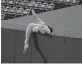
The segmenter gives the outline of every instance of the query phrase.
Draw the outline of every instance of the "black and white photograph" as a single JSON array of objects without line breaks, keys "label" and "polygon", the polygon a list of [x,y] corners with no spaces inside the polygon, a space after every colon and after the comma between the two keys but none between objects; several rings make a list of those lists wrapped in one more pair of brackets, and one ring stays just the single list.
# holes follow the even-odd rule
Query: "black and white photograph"
[{"label": "black and white photograph", "polygon": [[82,0],[1,0],[1,64],[12,63],[27,63],[25,64],[32,63],[38,63],[38,64],[42,63],[44,64],[51,63],[55,64],[56,63],[82,63]]}]

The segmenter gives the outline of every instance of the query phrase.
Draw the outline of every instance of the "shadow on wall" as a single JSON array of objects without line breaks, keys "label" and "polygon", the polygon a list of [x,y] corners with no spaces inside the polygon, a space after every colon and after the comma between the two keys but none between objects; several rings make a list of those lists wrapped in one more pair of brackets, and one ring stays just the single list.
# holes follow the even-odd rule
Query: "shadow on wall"
[{"label": "shadow on wall", "polygon": [[[74,62],[72,63],[77,62],[79,63],[82,62],[82,39],[80,38],[73,38],[58,36],[53,36],[47,35],[37,34],[38,38],[38,42],[40,49],[45,57],[48,63],[63,63],[67,62],[69,63]],[[2,27],[1,38],[2,38],[1,45],[1,59],[2,63],[32,63],[30,62],[35,63],[43,63],[44,61],[43,59],[36,49],[34,43],[33,37],[30,38],[29,43],[30,47],[29,47],[27,52],[24,56],[23,51],[24,43],[25,35],[25,31],[14,30],[8,29],[3,29]]]}]

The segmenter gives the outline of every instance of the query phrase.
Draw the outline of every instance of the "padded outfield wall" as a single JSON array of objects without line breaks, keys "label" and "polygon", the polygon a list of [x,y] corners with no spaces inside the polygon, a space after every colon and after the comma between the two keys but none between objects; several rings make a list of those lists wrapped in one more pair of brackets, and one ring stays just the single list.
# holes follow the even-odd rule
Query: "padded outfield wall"
[{"label": "padded outfield wall", "polygon": [[[72,38],[59,36],[55,36],[45,35],[37,34],[38,36],[38,42],[41,50],[45,56],[49,63],[53,63],[54,61],[54,63],[59,62],[57,63],[64,62],[82,62],[82,38]],[[13,62],[18,63],[29,63],[31,62],[36,63],[40,62],[38,63],[42,63],[43,61],[42,57],[40,55],[36,49],[34,43],[33,37],[30,38],[29,42],[30,46],[26,54],[24,56],[23,51],[24,43],[25,35],[25,31],[14,30],[8,29],[2,29],[2,37],[1,48],[2,46],[1,50],[2,48],[1,53],[2,53],[1,56],[2,63],[15,63]]]}]

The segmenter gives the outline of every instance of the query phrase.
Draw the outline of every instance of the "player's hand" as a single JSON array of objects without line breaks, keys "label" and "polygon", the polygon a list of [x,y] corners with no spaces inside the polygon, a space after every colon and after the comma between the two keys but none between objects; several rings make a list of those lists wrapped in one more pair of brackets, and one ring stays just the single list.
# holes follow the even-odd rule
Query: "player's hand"
[{"label": "player's hand", "polygon": [[28,49],[24,49],[23,52],[25,54],[27,50]]},{"label": "player's hand", "polygon": [[24,47],[23,53],[25,54],[29,45],[26,44]]}]

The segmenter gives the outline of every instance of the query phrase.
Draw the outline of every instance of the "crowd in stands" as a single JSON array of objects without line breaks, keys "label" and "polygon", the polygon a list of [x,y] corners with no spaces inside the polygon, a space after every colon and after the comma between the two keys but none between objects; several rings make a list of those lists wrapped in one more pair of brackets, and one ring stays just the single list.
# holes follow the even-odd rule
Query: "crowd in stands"
[{"label": "crowd in stands", "polygon": [[82,1],[81,3],[80,0],[1,0],[1,19],[4,20],[15,18],[24,16],[28,15],[32,15],[30,8],[31,7],[33,7],[36,13],[41,13],[54,10],[67,7],[77,5],[79,4],[79,1],[82,5]]}]

